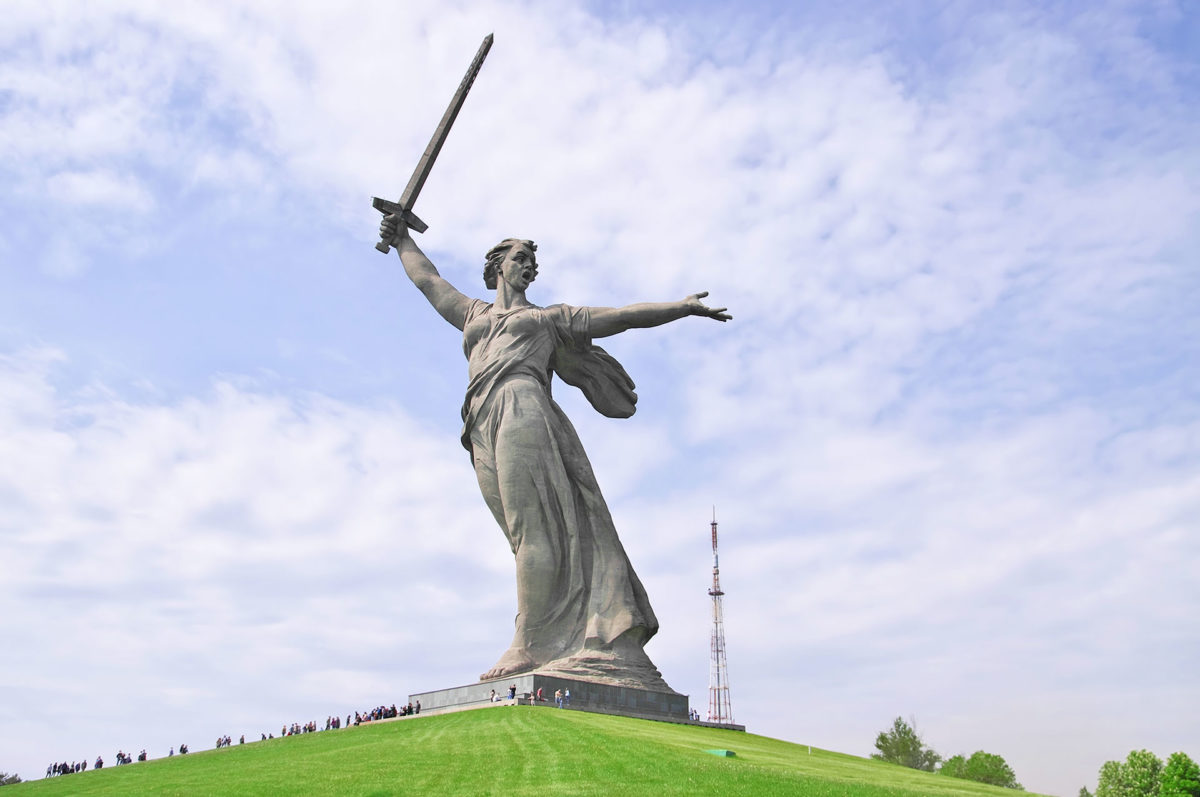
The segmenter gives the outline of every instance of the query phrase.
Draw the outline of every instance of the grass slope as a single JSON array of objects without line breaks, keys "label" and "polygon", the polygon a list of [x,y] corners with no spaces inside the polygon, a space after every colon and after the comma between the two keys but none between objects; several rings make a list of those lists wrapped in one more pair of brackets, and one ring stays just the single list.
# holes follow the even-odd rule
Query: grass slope
[{"label": "grass slope", "polygon": [[[10,786],[4,797],[31,795],[82,795],[104,797],[135,795],[406,795],[411,794],[498,795],[797,795],[804,797],[942,797],[1015,794],[1011,791],[827,751],[749,734],[540,707],[503,707],[431,716],[259,742]],[[711,749],[732,749],[737,757],[725,758],[705,752]]]}]

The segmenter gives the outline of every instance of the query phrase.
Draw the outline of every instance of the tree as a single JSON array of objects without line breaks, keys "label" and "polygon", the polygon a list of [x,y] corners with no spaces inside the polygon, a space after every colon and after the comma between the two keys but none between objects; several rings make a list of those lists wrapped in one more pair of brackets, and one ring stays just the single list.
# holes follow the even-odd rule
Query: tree
[{"label": "tree", "polygon": [[963,755],[957,754],[945,760],[938,771],[938,774],[940,774],[963,779],[967,779],[966,768],[967,760]]},{"label": "tree", "polygon": [[1077,796],[1078,797],[1093,797],[1090,791],[1085,787],[1081,787]]},{"label": "tree", "polygon": [[1013,770],[1001,756],[980,750],[972,754],[969,759],[961,755],[955,755],[944,762],[938,773],[950,776],[1023,791],[1022,786],[1017,782]]},{"label": "tree", "polygon": [[1131,751],[1125,762],[1109,761],[1101,766],[1096,797],[1159,797],[1163,765],[1162,761],[1151,752],[1145,750]]},{"label": "tree", "polygon": [[879,733],[875,745],[879,752],[870,754],[872,758],[920,770],[932,772],[942,757],[931,748],[927,748],[917,731],[913,719],[911,725],[898,716],[894,722],[891,730]]},{"label": "tree", "polygon": [[0,786],[10,785],[22,782],[21,778],[16,774],[9,774],[4,772],[0,772]]},{"label": "tree", "polygon": [[1200,766],[1184,753],[1178,751],[1170,756],[1162,772],[1159,797],[1200,797]]},{"label": "tree", "polygon": [[1130,790],[1131,797],[1158,797],[1160,789],[1163,763],[1157,756],[1147,750],[1140,750],[1130,752],[1124,765],[1126,781]]},{"label": "tree", "polygon": [[1122,765],[1119,761],[1111,760],[1104,763],[1101,767],[1099,773],[1096,797],[1127,797],[1127,792]]}]

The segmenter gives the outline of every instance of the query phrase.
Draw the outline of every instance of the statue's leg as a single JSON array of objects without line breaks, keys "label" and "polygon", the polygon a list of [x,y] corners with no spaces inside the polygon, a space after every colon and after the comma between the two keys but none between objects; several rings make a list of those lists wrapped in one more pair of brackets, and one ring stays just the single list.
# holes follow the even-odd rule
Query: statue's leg
[{"label": "statue's leg", "polygon": [[477,448],[475,455],[477,477],[484,497],[506,534],[515,555],[518,609],[512,646],[482,678],[487,679],[529,671],[557,657],[580,640],[585,594],[577,544],[572,541],[568,518],[575,517],[570,486],[542,404],[546,397],[517,384],[494,409],[503,410],[492,419],[490,443]]},{"label": "statue's leg", "polygon": [[[478,483],[485,502],[508,539],[515,555],[519,549],[509,532],[505,519],[503,503],[501,498],[493,447],[490,439],[485,440],[483,435],[472,434],[473,462]],[[481,675],[480,681],[531,670],[536,665],[529,655],[524,639],[525,635],[521,602],[518,594],[518,612],[515,623],[516,627],[512,644],[491,669]]]}]

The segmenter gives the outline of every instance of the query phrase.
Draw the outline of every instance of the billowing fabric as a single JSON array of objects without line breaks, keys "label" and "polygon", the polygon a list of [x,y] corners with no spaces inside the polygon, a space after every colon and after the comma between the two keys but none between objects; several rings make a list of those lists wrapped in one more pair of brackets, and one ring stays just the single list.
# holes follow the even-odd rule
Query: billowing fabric
[{"label": "billowing fabric", "polygon": [[618,361],[597,345],[589,345],[583,348],[573,345],[560,345],[555,352],[554,370],[564,382],[580,389],[594,409],[607,417],[616,418],[627,418],[632,416],[636,410],[637,398],[632,380]]},{"label": "billowing fabric", "polygon": [[583,351],[590,346],[590,311],[563,305],[495,311],[493,305],[476,299],[471,304],[464,327],[464,350],[469,362],[469,384],[463,408],[463,444],[471,453],[483,497],[507,537],[517,561],[518,614],[514,648],[524,648],[539,666],[587,647],[606,646],[626,631],[643,643],[657,631],[658,624],[645,593],[620,542],[588,460],[572,424],[551,397],[550,382],[556,349]]}]

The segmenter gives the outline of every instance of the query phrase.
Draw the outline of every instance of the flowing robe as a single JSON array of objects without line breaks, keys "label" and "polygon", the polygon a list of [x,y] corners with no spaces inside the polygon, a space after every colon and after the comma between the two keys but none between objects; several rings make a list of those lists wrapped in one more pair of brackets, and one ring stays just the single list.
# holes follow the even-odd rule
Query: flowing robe
[{"label": "flowing robe", "polygon": [[517,563],[518,612],[513,647],[524,650],[537,667],[585,649],[602,649],[623,634],[642,645],[657,631],[658,624],[643,587],[621,544],[589,462],[572,424],[550,395],[556,352],[587,352],[591,346],[589,309],[558,305],[544,308],[528,306],[498,312],[491,303],[473,300],[464,325],[464,352],[469,362],[469,383],[463,409],[462,443],[470,451],[483,497],[509,542]]}]

